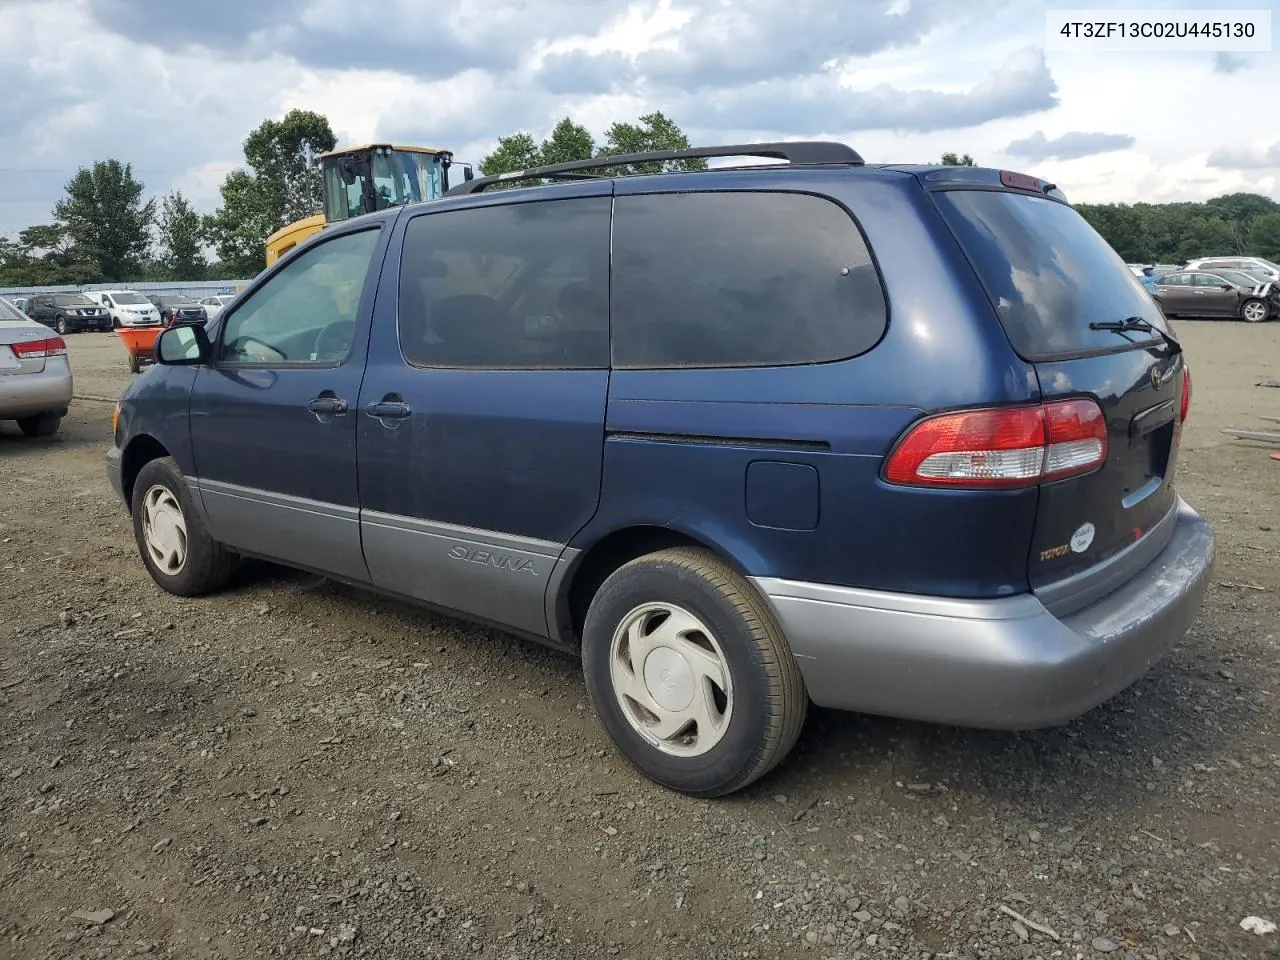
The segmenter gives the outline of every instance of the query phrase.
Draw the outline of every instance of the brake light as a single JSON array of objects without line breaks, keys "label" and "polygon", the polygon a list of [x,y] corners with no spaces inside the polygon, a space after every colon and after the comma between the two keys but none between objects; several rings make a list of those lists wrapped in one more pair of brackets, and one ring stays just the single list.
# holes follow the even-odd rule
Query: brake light
[{"label": "brake light", "polygon": [[1184,362],[1183,370],[1182,385],[1182,395],[1180,405],[1180,421],[1185,422],[1188,416],[1192,390],[1192,383],[1189,368]]},{"label": "brake light", "polygon": [[1108,448],[1106,422],[1102,410],[1094,400],[1079,398],[1043,404],[961,411],[925,418],[909,430],[889,458],[885,472],[887,482],[903,485],[982,488],[1022,487],[1090,472],[1105,462]]},{"label": "brake light", "polygon": [[18,359],[33,359],[66,355],[67,351],[65,341],[58,336],[48,338],[11,344],[11,350]]}]

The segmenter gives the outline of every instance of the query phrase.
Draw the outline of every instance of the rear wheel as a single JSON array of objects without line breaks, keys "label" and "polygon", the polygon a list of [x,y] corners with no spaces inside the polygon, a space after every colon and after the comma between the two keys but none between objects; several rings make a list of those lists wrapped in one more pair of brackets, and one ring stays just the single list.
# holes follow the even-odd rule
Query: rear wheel
[{"label": "rear wheel", "polygon": [[1241,308],[1241,318],[1247,322],[1254,323],[1265,321],[1269,312],[1267,304],[1262,300],[1254,298],[1245,301]]},{"label": "rear wheel", "polygon": [[187,485],[175,461],[170,456],[150,461],[139,472],[133,487],[132,509],[135,538],[143,561],[155,582],[170,593],[188,597],[206,594],[221,589],[231,577],[237,564],[237,558],[211,537],[193,507]]},{"label": "rear wheel", "polygon": [[721,796],[743,788],[772,769],[791,750],[805,721],[808,699],[794,656],[768,605],[742,576],[709,550],[678,548],[647,555],[623,566],[607,579],[589,605],[583,637],[583,664],[588,692],[601,723],[621,752],[642,773],[668,788],[698,796]]},{"label": "rear wheel", "polygon": [[40,437],[53,435],[58,431],[62,417],[51,415],[40,416],[18,419],[18,426],[26,437]]}]

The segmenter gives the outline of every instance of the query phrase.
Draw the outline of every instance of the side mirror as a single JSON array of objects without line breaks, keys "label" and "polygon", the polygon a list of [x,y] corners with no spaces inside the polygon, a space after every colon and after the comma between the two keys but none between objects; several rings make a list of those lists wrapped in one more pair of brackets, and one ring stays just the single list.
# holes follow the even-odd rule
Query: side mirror
[{"label": "side mirror", "polygon": [[166,328],[156,338],[153,352],[155,360],[158,364],[180,366],[206,364],[212,353],[211,344],[207,333],[203,327],[189,324],[181,324]]},{"label": "side mirror", "polygon": [[466,164],[463,168],[464,181],[468,182],[474,180],[474,172],[473,168],[470,164]]},{"label": "side mirror", "polygon": [[1223,284],[1221,288],[1225,291],[1230,291],[1234,288],[1229,284]]}]

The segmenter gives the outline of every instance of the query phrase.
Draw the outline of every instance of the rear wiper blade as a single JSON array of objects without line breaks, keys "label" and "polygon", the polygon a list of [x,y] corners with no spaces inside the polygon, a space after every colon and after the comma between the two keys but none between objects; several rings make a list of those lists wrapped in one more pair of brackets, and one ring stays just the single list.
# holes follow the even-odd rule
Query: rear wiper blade
[{"label": "rear wiper blade", "polygon": [[1132,331],[1154,332],[1166,342],[1174,352],[1181,352],[1181,345],[1173,336],[1140,316],[1131,316],[1122,320],[1108,321],[1094,321],[1089,324],[1089,328],[1093,330],[1101,330],[1125,333]]}]

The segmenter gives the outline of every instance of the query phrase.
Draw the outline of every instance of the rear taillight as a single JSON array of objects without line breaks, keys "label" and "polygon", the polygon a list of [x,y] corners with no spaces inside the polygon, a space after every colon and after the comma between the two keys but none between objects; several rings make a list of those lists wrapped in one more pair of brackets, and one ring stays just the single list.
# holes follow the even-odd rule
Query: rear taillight
[{"label": "rear taillight", "polygon": [[65,342],[60,336],[11,344],[11,349],[15,356],[21,359],[34,359],[55,356],[66,355],[67,351]]},{"label": "rear taillight", "polygon": [[1182,381],[1182,395],[1180,405],[1180,421],[1185,422],[1188,416],[1192,390],[1192,384],[1191,377],[1188,366],[1184,362]]},{"label": "rear taillight", "polygon": [[910,429],[887,460],[885,475],[887,482],[904,485],[979,488],[1021,487],[1086,473],[1105,463],[1108,446],[1106,423],[1101,407],[1093,400],[1082,398],[1032,405],[962,411],[926,418]]}]

